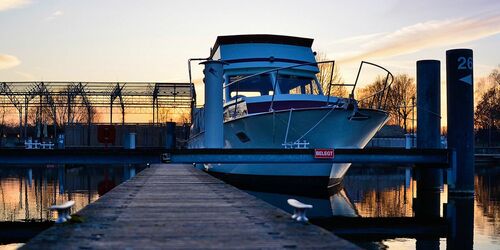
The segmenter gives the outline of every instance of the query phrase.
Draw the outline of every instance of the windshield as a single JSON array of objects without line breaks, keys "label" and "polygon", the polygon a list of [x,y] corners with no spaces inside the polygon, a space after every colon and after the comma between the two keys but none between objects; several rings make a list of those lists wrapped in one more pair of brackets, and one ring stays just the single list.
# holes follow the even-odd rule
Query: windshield
[{"label": "windshield", "polygon": [[315,79],[314,78],[298,76],[294,75],[286,75],[280,74],[278,77],[278,82],[281,94],[301,94],[318,95],[322,94],[322,93]]},{"label": "windshield", "polygon": [[[230,97],[225,99],[233,99],[244,96],[246,97],[268,95],[273,95],[273,87],[271,77],[269,73],[260,75],[248,78],[233,84],[228,87],[226,91],[226,98],[228,94]],[[234,75],[229,77],[229,83],[248,76],[249,75]]]}]

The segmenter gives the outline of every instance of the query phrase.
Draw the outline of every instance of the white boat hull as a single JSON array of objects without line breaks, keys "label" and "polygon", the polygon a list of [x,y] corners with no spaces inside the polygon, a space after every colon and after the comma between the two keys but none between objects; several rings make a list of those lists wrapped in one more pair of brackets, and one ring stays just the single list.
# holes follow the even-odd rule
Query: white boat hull
[{"label": "white boat hull", "polygon": [[[298,110],[274,112],[250,115],[230,121],[224,122],[224,142],[225,148],[284,148],[283,144],[297,141],[309,143],[307,148],[363,148],[387,120],[387,113],[382,111],[365,109],[358,110],[361,115],[354,119],[350,119],[353,114],[352,110],[326,108],[302,109]],[[317,177],[321,179],[341,180],[349,167],[351,163],[339,164],[323,164],[205,164],[204,169],[209,172],[236,175],[285,177]],[[203,148],[203,132],[190,140],[189,148]]]}]

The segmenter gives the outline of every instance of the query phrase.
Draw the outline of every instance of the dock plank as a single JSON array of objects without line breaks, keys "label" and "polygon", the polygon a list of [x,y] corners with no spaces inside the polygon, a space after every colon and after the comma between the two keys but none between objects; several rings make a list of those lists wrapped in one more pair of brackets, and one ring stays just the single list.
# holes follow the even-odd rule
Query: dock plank
[{"label": "dock plank", "polygon": [[85,221],[80,223],[57,225],[43,232],[24,245],[24,249],[40,248],[63,249],[165,249],[175,248],[196,249],[219,249],[223,248],[238,249],[310,248],[319,249],[358,249],[358,247],[315,225],[298,223],[291,220],[289,214],[242,191],[188,165],[157,164],[146,169],[130,180],[125,182],[79,212]]}]

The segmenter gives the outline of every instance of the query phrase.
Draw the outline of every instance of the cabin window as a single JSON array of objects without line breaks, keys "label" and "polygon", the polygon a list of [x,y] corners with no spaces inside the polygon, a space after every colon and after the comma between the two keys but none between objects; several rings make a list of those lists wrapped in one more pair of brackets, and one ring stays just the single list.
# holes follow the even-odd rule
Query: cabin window
[{"label": "cabin window", "polygon": [[280,88],[281,94],[304,94],[317,95],[321,94],[321,90],[319,88],[317,83],[314,78],[312,78],[290,75],[281,75],[281,73],[278,77],[278,83]]},{"label": "cabin window", "polygon": [[[271,78],[269,74],[263,74],[245,79],[235,83],[229,86],[225,94],[229,94],[230,99],[235,99],[241,97],[248,97],[268,95],[273,95],[273,89],[272,82]],[[229,77],[229,83],[248,76],[249,75],[234,75]]]}]

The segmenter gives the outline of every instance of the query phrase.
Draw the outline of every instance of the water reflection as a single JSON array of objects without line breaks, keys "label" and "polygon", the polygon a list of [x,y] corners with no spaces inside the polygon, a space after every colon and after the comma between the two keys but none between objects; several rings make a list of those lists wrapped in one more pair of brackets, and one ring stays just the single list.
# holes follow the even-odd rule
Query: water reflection
[{"label": "water reflection", "polygon": [[[447,186],[443,185],[438,189],[425,190],[417,188],[418,184],[414,177],[414,171],[408,167],[395,167],[375,168],[355,166],[350,169],[343,182],[343,188],[325,197],[317,195],[325,190],[316,191],[310,195],[302,195],[281,194],[266,192],[262,190],[254,191],[245,186],[247,192],[289,212],[293,210],[287,205],[286,200],[292,198],[314,205],[313,209],[308,212],[308,216],[312,221],[333,222],[337,223],[347,217],[365,218],[374,223],[387,223],[383,227],[390,229],[394,218],[417,223],[422,220],[427,228],[403,238],[389,235],[385,238],[374,240],[364,236],[356,239],[348,238],[364,248],[375,249],[499,249],[500,246],[500,167],[493,167],[479,169],[475,175],[476,193],[474,198],[468,199],[451,197],[447,197]],[[393,225],[396,229],[401,225]]]},{"label": "water reflection", "polygon": [[74,211],[78,211],[120,183],[134,176],[138,172],[146,166],[133,166],[128,164],[124,166],[92,166],[70,165],[22,166],[2,166],[0,169],[0,221],[52,220],[57,216],[47,209],[50,205],[62,203],[68,200],[75,200]]},{"label": "water reflection", "polygon": [[412,178],[410,168],[386,168],[378,169],[370,168],[352,167],[344,179],[344,186],[351,200],[359,213],[361,217],[406,217],[413,216],[413,199],[416,198],[416,182]]},{"label": "water reflection", "polygon": [[329,197],[320,198],[318,197],[311,197],[299,195],[283,194],[264,192],[245,190],[247,192],[263,200],[292,214],[293,214],[293,209],[288,205],[287,200],[292,198],[308,204],[314,204],[314,208],[306,213],[309,218],[329,218],[333,216],[355,217],[360,216],[351,202],[343,189],[334,193]]}]

